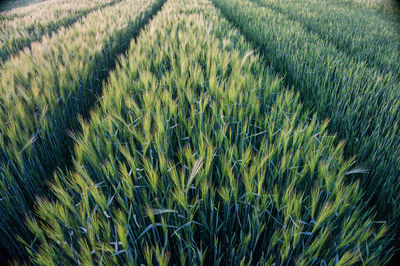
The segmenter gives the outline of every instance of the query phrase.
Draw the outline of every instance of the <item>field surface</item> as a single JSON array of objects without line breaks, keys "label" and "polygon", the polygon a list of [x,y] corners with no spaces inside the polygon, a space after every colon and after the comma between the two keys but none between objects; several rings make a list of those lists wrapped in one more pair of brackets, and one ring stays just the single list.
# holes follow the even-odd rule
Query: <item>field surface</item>
[{"label": "field surface", "polygon": [[386,1],[329,0],[49,0],[0,13],[0,261],[6,263],[44,265],[272,265],[396,265],[400,239],[400,16],[394,4]]}]

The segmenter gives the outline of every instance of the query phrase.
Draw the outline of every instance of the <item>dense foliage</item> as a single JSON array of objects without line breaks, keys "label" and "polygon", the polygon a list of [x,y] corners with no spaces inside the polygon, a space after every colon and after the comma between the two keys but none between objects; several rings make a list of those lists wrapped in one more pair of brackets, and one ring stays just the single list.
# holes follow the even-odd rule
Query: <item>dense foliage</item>
[{"label": "dense foliage", "polygon": [[0,62],[4,61],[12,55],[16,53],[24,47],[29,46],[32,42],[40,40],[43,35],[52,33],[62,27],[66,27],[72,24],[84,16],[93,11],[114,3],[119,0],[97,0],[95,1],[60,1],[56,2],[48,8],[37,8],[24,16],[6,20],[0,20]]},{"label": "dense foliage", "polygon": [[385,265],[394,253],[393,238],[400,217],[399,200],[400,139],[399,135],[400,41],[396,20],[389,17],[389,5],[375,11],[376,3],[350,0],[99,0],[94,1],[52,0],[0,14],[0,261],[10,260],[41,265],[156,264],[251,265],[255,264],[304,265]]},{"label": "dense foliage", "polygon": [[[330,119],[330,130],[338,134],[339,139],[346,139],[346,156],[357,156],[358,164],[367,171],[359,177],[363,188],[366,192],[365,196],[372,206],[376,205],[381,218],[396,222],[400,216],[400,209],[397,203],[400,201],[400,181],[399,177],[400,161],[400,140],[399,136],[400,104],[398,74],[383,74],[384,70],[375,68],[353,57],[350,52],[339,49],[331,42],[308,30],[300,23],[291,19],[276,11],[246,0],[214,0],[215,3],[231,21],[236,24],[242,33],[263,51],[267,61],[276,69],[285,74],[285,78],[300,94],[305,103],[311,110],[315,110],[320,119]],[[371,42],[368,46],[379,47],[380,43]]]},{"label": "dense foliage", "polygon": [[16,57],[9,60],[0,68],[1,77],[0,84],[0,171],[0,214],[2,222],[0,224],[0,244],[11,252],[20,252],[25,251],[18,245],[17,236],[25,238],[29,235],[25,223],[25,217],[30,215],[36,197],[47,192],[46,181],[53,176],[53,171],[58,167],[64,168],[70,164],[70,153],[73,143],[68,132],[79,129],[77,114],[85,115],[101,93],[102,82],[107,76],[108,70],[114,66],[116,55],[126,50],[130,39],[135,36],[142,25],[160,7],[161,1],[138,0],[135,5],[127,0],[92,13],[70,28],[62,29],[51,37],[44,37],[40,43],[33,43],[30,50],[25,50]]},{"label": "dense foliage", "polygon": [[111,75],[99,107],[94,110],[88,123],[83,122],[83,134],[77,140],[75,155],[75,171],[57,174],[55,183],[52,187],[58,200],[54,204],[41,199],[37,210],[41,221],[30,221],[30,227],[42,243],[36,262],[43,265],[94,262],[126,264],[130,262],[165,263],[169,260],[174,263],[211,265],[267,262],[309,264],[313,262],[337,263],[347,265],[361,260],[365,263],[373,262],[382,251],[379,241],[386,229],[371,220],[371,213],[365,209],[357,183],[347,187],[343,183],[344,176],[351,173],[352,162],[342,160],[342,145],[333,146],[334,138],[325,133],[326,124],[303,115],[301,105],[295,95],[283,89],[279,78],[263,67],[263,61],[253,54],[244,40],[221,16],[208,1],[193,1],[186,5],[184,1],[170,0],[159,14],[132,45],[127,57],[122,59],[117,71]]},{"label": "dense foliage", "polygon": [[372,12],[361,8],[341,6],[335,5],[335,1],[295,0],[284,1],[276,0],[254,0],[259,4],[273,9],[283,14],[290,19],[297,21],[303,26],[305,30],[315,33],[326,42],[331,44],[344,53],[358,62],[364,61],[376,71],[386,73],[391,73],[400,78],[400,51],[399,47],[400,43],[399,21],[390,17],[377,15],[374,16]]}]

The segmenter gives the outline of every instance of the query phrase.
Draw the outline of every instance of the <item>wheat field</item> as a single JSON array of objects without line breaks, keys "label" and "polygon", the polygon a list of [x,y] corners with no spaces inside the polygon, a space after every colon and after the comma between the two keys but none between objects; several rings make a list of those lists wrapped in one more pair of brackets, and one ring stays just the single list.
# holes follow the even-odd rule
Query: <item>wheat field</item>
[{"label": "wheat field", "polygon": [[395,5],[385,1],[329,0],[50,0],[0,12],[0,263],[16,265],[379,265],[396,265],[400,239],[400,20]]}]

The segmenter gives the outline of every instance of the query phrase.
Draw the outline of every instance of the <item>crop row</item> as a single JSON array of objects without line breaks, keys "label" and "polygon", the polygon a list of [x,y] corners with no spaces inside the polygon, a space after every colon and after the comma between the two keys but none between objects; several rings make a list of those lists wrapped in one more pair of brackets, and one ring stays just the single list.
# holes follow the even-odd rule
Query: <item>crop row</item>
[{"label": "crop row", "polygon": [[400,162],[399,113],[400,99],[398,95],[399,85],[392,75],[382,75],[367,67],[365,63],[358,63],[316,35],[304,29],[302,25],[287,18],[283,15],[270,9],[254,4],[249,1],[223,0],[215,0],[214,2],[230,20],[235,23],[243,34],[264,52],[267,61],[279,71],[286,74],[286,81],[298,90],[308,106],[317,112],[320,119],[331,118],[330,128],[332,132],[337,132],[340,139],[346,139],[346,156],[356,155],[358,163],[365,171],[357,176],[366,192],[365,197],[377,209],[380,218],[394,222],[399,217],[400,211],[397,203],[400,199],[400,181],[399,177]]},{"label": "crop row", "polygon": [[111,74],[98,107],[93,110],[89,122],[82,122],[83,133],[76,136],[74,171],[58,171],[52,187],[56,200],[39,199],[37,211],[39,218],[30,220],[29,225],[41,247],[33,252],[35,262],[41,265],[68,264],[108,264],[131,265],[137,264],[228,265],[267,263],[309,265],[313,263],[347,265],[356,263],[377,264],[384,251],[380,241],[385,234],[386,226],[373,222],[373,214],[367,210],[357,183],[344,185],[344,177],[355,173],[353,162],[343,160],[343,143],[334,146],[335,138],[326,133],[327,122],[319,123],[316,118],[309,119],[296,95],[284,88],[281,81],[251,49],[245,40],[208,0],[169,0],[132,45],[126,57],[122,57],[116,71]]},{"label": "crop row", "polygon": [[357,60],[358,62],[365,61],[371,66],[385,73],[393,73],[398,78],[400,78],[400,67],[398,63],[400,60],[400,38],[398,29],[393,25],[382,19],[378,16],[372,16],[369,14],[360,13],[358,9],[350,9],[340,5],[321,4],[321,1],[309,0],[305,1],[255,0],[259,4],[273,9],[283,14],[289,18],[298,21],[309,31],[317,33],[324,41],[333,43],[338,48]]},{"label": "crop row", "polygon": [[20,256],[21,250],[16,236],[29,240],[29,235],[24,222],[26,216],[31,216],[31,208],[37,196],[42,195],[46,192],[46,180],[51,179],[54,171],[57,167],[64,168],[68,166],[72,141],[67,132],[79,129],[79,123],[76,118],[78,114],[85,116],[95,101],[109,70],[115,66],[115,56],[125,51],[128,47],[131,38],[137,35],[140,29],[161,5],[163,1],[136,0],[136,1],[128,0],[92,13],[70,28],[62,28],[50,38],[45,36],[40,43],[33,43],[30,50],[25,50],[15,57],[7,61],[1,68],[0,92],[2,96],[0,101],[0,213],[1,218],[0,229],[0,245],[14,256]]},{"label": "crop row", "polygon": [[97,1],[61,2],[57,2],[47,8],[40,8],[32,12],[29,16],[25,16],[11,20],[6,20],[0,21],[0,62],[7,60],[11,56],[30,44],[35,41],[39,41],[45,34],[51,34],[62,27],[66,27],[76,22],[82,17],[95,10],[103,8],[121,0],[95,0]]},{"label": "crop row", "polygon": [[[396,21],[400,18],[400,14],[398,9],[399,7],[399,2],[395,0],[339,0],[335,1],[336,2],[341,4],[349,8],[357,9],[362,12],[369,13],[375,15],[382,16],[380,17],[385,18],[389,21]],[[328,1],[330,0],[323,0]]]},{"label": "crop row", "polygon": [[51,5],[58,4],[62,2],[72,1],[70,0],[48,0],[38,3],[29,5],[22,7],[16,8],[9,10],[4,11],[0,11],[0,21],[5,20],[11,20],[16,18],[20,18],[28,15],[38,9],[44,9],[49,8]]},{"label": "crop row", "polygon": [[366,14],[372,17],[372,20],[378,19],[386,22],[390,24],[394,25],[398,23],[397,17],[395,16],[398,10],[396,9],[393,1],[389,0],[346,0],[339,0],[335,1],[327,0],[321,0],[321,4],[324,2],[330,6],[342,6],[348,9],[353,9],[349,11],[357,10],[360,14],[364,15]]}]

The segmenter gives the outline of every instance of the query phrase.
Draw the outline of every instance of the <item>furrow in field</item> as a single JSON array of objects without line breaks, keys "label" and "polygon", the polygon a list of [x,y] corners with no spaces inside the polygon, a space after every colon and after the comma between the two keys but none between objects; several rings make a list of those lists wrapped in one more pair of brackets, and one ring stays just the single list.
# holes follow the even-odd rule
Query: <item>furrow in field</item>
[{"label": "furrow in field", "polygon": [[57,2],[46,8],[40,8],[31,13],[31,15],[9,21],[9,20],[0,21],[0,63],[5,61],[25,47],[29,47],[32,42],[40,41],[43,35],[51,35],[62,27],[69,27],[91,12],[95,11],[108,6],[113,5],[122,0],[97,0],[95,1],[63,2]]},{"label": "furrow in field", "polygon": [[40,247],[34,257],[37,264],[97,264],[136,265],[141,264],[222,265],[257,264],[309,265],[313,263],[331,264],[377,263],[377,257],[384,252],[381,240],[386,227],[372,221],[373,214],[365,208],[357,183],[347,186],[342,180],[352,167],[352,162],[343,160],[343,144],[335,145],[335,138],[326,134],[326,124],[305,115],[298,97],[284,88],[279,78],[250,47],[234,27],[206,0],[170,0],[140,35],[110,77],[103,91],[103,97],[91,114],[89,122],[82,122],[82,134],[76,136],[75,171],[58,171],[52,188],[57,201],[39,199],[37,213],[39,218],[28,223]]},{"label": "furrow in field", "polygon": [[0,213],[2,222],[0,226],[0,245],[8,251],[8,256],[16,257],[27,255],[20,246],[16,236],[19,236],[27,240],[32,240],[24,223],[25,217],[32,215],[31,208],[35,198],[48,191],[46,185],[47,180],[52,178],[53,172],[56,168],[64,169],[70,165],[70,154],[73,143],[69,133],[80,129],[77,114],[86,117],[101,90],[103,80],[107,78],[109,70],[115,66],[117,55],[123,53],[128,47],[130,41],[159,9],[163,3],[163,0],[150,1],[146,0],[128,0],[92,13],[70,28],[63,28],[51,37],[44,37],[41,43],[33,43],[30,50],[26,50],[8,61],[0,69],[1,75],[0,86]]},{"label": "furrow in field", "polygon": [[381,21],[378,16],[364,15],[357,10],[341,7],[329,5],[324,5],[319,1],[309,1],[301,2],[295,1],[263,0],[253,0],[258,4],[272,9],[303,25],[305,29],[311,33],[316,34],[322,38],[325,42],[330,42],[337,48],[356,60],[358,62],[366,61],[368,65],[383,73],[389,74],[392,73],[400,80],[400,38],[398,28],[400,24],[394,25],[389,24],[385,21]]}]

